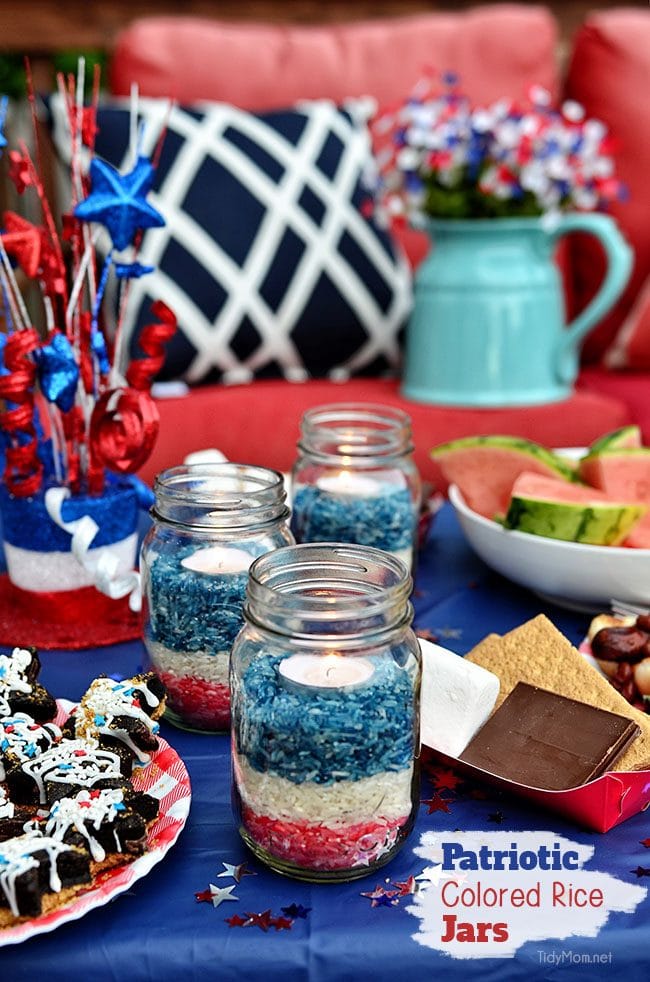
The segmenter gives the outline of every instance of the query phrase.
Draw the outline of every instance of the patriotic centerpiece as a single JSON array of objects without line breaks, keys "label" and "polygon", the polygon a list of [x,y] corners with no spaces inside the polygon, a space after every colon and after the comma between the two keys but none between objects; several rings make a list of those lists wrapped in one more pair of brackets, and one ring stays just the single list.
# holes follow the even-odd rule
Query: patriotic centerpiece
[{"label": "patriotic centerpiece", "polygon": [[[83,64],[76,79],[59,77],[59,89],[66,106],[71,141],[70,210],[58,225],[43,187],[37,125],[33,152],[23,142],[9,152],[9,176],[21,196],[34,195],[41,221],[33,222],[11,211],[4,213],[0,238],[0,285],[5,331],[0,337],[0,423],[4,446],[4,467],[0,495],[7,577],[0,584],[0,606],[11,607],[12,644],[16,641],[14,615],[29,618],[29,643],[69,647],[106,642],[138,632],[138,618],[132,613],[139,605],[137,574],[133,573],[137,543],[138,509],[149,504],[149,491],[133,475],[151,453],[158,431],[158,412],[150,394],[150,384],[163,363],[164,346],[175,330],[175,315],[161,302],[153,305],[151,321],[139,335],[140,357],[129,360],[119,321],[131,280],[151,271],[138,262],[138,245],[143,229],[164,225],[163,217],[148,201],[155,165],[134,148],[132,168],[125,174],[93,155],[99,80],[95,75],[91,105],[83,105]],[[102,303],[111,276],[117,283],[118,311],[116,332],[109,338],[104,326]],[[24,281],[32,281],[41,311],[44,327],[37,331],[20,288]],[[102,257],[96,247],[103,227],[111,243]],[[113,623],[105,638],[102,623]],[[30,100],[35,122],[34,99],[30,84]],[[72,625],[54,630],[53,623]]]},{"label": "patriotic centerpiece", "polygon": [[396,111],[379,116],[374,122],[375,140],[384,145],[377,158],[379,210],[392,220],[422,223],[426,217],[452,218],[529,217],[561,210],[594,210],[620,198],[624,190],[614,174],[611,139],[603,122],[586,118],[582,105],[568,100],[559,109],[552,107],[550,94],[540,86],[531,86],[526,103],[503,98],[487,106],[475,106],[461,90],[457,75],[445,72],[439,84],[433,76],[424,77],[407,100]]}]

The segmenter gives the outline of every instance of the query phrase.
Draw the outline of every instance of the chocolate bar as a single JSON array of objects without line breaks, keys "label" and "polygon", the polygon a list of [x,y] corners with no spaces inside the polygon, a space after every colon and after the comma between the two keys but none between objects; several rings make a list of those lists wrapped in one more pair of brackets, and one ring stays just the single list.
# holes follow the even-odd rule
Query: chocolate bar
[{"label": "chocolate bar", "polygon": [[520,681],[499,708],[489,719],[464,750],[459,759],[494,775],[526,786],[549,790],[563,790],[583,785],[608,770],[640,732],[638,725],[631,719]]}]

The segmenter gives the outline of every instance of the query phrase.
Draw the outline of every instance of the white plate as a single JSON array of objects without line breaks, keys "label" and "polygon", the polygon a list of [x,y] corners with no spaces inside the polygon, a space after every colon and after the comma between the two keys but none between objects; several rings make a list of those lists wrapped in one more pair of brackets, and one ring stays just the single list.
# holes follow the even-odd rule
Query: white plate
[{"label": "white plate", "polygon": [[[159,736],[159,747],[146,767],[134,770],[132,781],[135,790],[145,791],[159,800],[159,815],[148,831],[147,851],[133,861],[114,868],[102,874],[94,884],[62,907],[41,916],[0,931],[0,946],[21,942],[35,935],[50,932],[62,924],[78,919],[90,911],[107,903],[126,890],[137,880],[145,876],[165,855],[177,840],[187,820],[191,799],[190,781],[185,765],[174,749]],[[74,704],[65,700],[56,700],[60,710],[55,720],[59,726],[65,720]]]},{"label": "white plate", "polygon": [[449,487],[449,497],[467,541],[481,559],[494,570],[520,585],[531,589],[543,599],[564,607],[586,612],[601,612],[609,610],[611,598],[630,603],[650,604],[650,549],[636,549],[620,547],[589,545],[559,540],[506,529],[469,508],[457,486]]}]

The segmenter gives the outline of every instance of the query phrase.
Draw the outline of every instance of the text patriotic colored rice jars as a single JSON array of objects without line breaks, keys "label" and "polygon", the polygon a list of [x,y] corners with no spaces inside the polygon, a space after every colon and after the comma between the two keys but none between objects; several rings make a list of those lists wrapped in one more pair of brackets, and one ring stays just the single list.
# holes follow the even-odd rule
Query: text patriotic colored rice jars
[{"label": "text patriotic colored rice jars", "polygon": [[156,480],[153,525],[142,546],[144,640],[153,669],[160,675],[168,690],[166,718],[180,727],[215,732],[229,729],[230,703],[228,681],[229,659],[232,643],[243,623],[243,607],[249,567],[255,558],[294,541],[287,525],[288,511],[282,475],[264,468],[230,463],[204,463],[176,467],[162,472]]},{"label": "text patriotic colored rice jars", "polygon": [[392,407],[357,404],[333,404],[314,408],[304,413],[298,446],[299,454],[292,473],[292,512],[291,527],[297,542],[344,542],[370,546],[392,553],[412,569],[421,496],[420,479],[412,457],[411,426],[409,417],[403,411]]},{"label": "text patriotic colored rice jars", "polygon": [[233,796],[240,833],[255,855],[277,871],[308,880],[346,880],[364,876],[389,861],[401,847],[413,825],[418,802],[420,649],[411,628],[410,577],[404,563],[380,550],[343,544],[306,544],[280,549],[257,560],[251,567],[245,607],[246,624],[232,648],[231,667]]}]

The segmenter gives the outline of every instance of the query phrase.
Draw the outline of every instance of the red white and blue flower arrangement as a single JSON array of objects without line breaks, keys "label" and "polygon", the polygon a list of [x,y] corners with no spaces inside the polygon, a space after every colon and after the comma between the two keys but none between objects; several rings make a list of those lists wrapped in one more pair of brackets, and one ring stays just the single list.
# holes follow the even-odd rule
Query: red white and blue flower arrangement
[{"label": "red white and blue flower arrangement", "polygon": [[[58,78],[59,90],[67,111],[71,149],[70,187],[72,207],[59,228],[45,192],[33,90],[28,86],[36,136],[33,154],[23,142],[9,152],[9,175],[19,194],[35,193],[42,218],[38,225],[11,211],[4,213],[0,238],[0,288],[6,333],[0,336],[0,433],[4,439],[4,467],[0,495],[7,576],[2,579],[0,593],[12,609],[11,628],[22,610],[33,633],[20,641],[55,647],[105,643],[138,633],[137,619],[128,612],[139,608],[138,576],[134,572],[139,507],[150,505],[148,490],[133,476],[152,451],[158,431],[158,413],[149,388],[162,363],[164,346],[175,331],[175,316],[162,302],[152,305],[152,323],[144,326],[138,342],[143,356],[128,361],[118,316],[116,334],[109,340],[103,328],[102,305],[109,276],[116,277],[122,310],[131,280],[152,271],[138,262],[138,247],[143,229],[164,225],[163,216],[146,200],[154,177],[154,163],[134,150],[132,169],[124,174],[94,155],[99,83],[95,72],[91,104],[83,104],[83,63],[76,78]],[[46,329],[36,330],[17,281],[21,275],[36,284]],[[101,261],[96,248],[100,225],[107,229],[113,246]],[[122,604],[122,615],[116,614],[115,602]],[[0,643],[15,643],[2,637],[0,615]],[[0,145],[7,145],[0,125]],[[1,104],[3,125],[7,100]]]},{"label": "red white and blue flower arrangement", "polygon": [[553,107],[550,94],[540,86],[531,86],[526,103],[504,98],[485,106],[474,105],[461,90],[457,74],[447,72],[438,83],[434,75],[426,75],[399,109],[379,115],[372,124],[377,144],[384,145],[377,158],[377,196],[379,213],[391,220],[423,225],[428,217],[457,219],[536,216],[572,209],[589,211],[604,207],[623,196],[624,188],[614,174],[613,143],[603,122],[586,118],[584,108],[576,101],[567,101],[558,109]]}]

